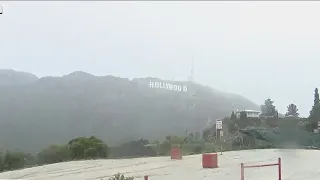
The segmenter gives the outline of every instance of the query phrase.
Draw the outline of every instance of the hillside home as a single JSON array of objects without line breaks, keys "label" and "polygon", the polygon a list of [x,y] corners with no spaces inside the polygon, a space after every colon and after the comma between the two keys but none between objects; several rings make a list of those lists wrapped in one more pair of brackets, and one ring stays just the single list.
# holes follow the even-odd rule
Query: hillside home
[{"label": "hillside home", "polygon": [[238,110],[234,113],[236,114],[237,118],[240,118],[240,112],[245,111],[247,113],[247,117],[252,118],[258,118],[260,116],[261,112],[260,111],[250,110]]}]

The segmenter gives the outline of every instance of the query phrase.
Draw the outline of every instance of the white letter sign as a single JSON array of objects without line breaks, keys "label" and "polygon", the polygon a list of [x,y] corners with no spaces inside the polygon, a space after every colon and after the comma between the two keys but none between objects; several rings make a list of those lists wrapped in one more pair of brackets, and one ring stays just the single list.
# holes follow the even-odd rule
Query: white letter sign
[{"label": "white letter sign", "polygon": [[186,92],[188,91],[188,87],[185,85],[180,85],[168,83],[163,82],[159,82],[155,81],[155,82],[150,81],[149,83],[149,87],[152,88],[156,88],[169,90],[174,91],[182,92]]}]

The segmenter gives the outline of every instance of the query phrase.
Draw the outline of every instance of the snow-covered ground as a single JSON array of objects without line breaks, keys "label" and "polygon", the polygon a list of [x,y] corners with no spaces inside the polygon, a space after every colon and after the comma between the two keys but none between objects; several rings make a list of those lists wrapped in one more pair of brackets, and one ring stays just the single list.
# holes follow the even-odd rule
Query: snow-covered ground
[{"label": "snow-covered ground", "polygon": [[[218,154],[218,160],[219,168],[213,169],[203,169],[201,162],[201,155],[184,156],[182,160],[171,160],[170,157],[163,157],[143,158],[116,160],[96,160],[80,161],[61,163],[37,167],[14,171],[1,173],[0,179],[54,180],[96,180],[105,179],[119,172],[124,173],[128,176],[134,176],[136,180],[143,179],[143,175],[149,175],[149,180],[240,180],[240,164],[242,161],[246,165],[277,163],[277,158],[282,157],[282,180],[320,180],[320,150],[276,150],[272,149],[268,150],[254,150],[225,152],[222,155]],[[245,180],[277,180],[277,166],[272,167],[254,168],[245,170]]]}]

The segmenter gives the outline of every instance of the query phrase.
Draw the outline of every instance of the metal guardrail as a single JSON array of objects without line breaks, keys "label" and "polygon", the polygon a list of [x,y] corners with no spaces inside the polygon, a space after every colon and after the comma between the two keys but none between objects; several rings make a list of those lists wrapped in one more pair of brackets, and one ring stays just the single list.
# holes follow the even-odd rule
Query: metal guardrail
[{"label": "metal guardrail", "polygon": [[244,180],[244,169],[247,168],[265,167],[272,166],[278,166],[278,180],[281,180],[282,176],[281,171],[281,158],[278,158],[278,162],[276,163],[267,164],[257,165],[249,165],[245,166],[242,162],[241,165],[241,180]]}]

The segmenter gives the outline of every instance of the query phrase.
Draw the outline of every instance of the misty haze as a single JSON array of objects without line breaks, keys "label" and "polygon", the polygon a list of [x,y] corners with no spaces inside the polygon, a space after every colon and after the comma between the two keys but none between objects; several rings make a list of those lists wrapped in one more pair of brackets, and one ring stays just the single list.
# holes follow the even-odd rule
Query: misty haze
[{"label": "misty haze", "polygon": [[[202,174],[191,168],[188,178],[199,179],[224,177],[234,179],[241,175],[234,173],[241,162],[255,163],[282,158],[284,166],[291,167],[290,161],[299,161],[306,167],[313,167],[311,154],[320,149],[320,101],[318,87],[320,48],[319,2],[221,2],[215,1],[153,2],[133,1],[123,2],[93,1],[73,2],[69,1],[47,2],[1,1],[0,6],[0,173],[0,179],[95,179],[116,180],[118,172],[127,176],[123,180],[141,179],[153,171],[156,175],[149,180],[163,179],[166,175],[177,180],[188,164],[201,167],[201,153],[221,157],[221,173]],[[283,171],[283,177],[287,179],[299,178],[304,173],[320,173],[311,168],[291,173]],[[245,178],[257,179],[260,175],[253,173]],[[69,175],[74,167],[79,167],[79,172]],[[263,178],[272,179],[268,170]],[[179,160],[175,165],[167,156]],[[226,156],[216,155],[219,150]],[[303,149],[313,149],[309,154]],[[130,165],[135,165],[137,169],[131,169]],[[136,163],[130,159],[139,158]],[[302,157],[310,160],[301,161]]]}]

